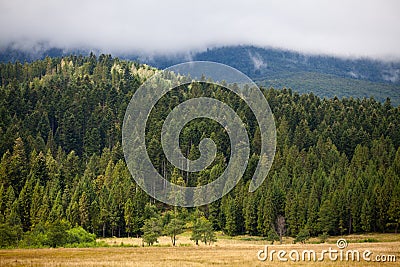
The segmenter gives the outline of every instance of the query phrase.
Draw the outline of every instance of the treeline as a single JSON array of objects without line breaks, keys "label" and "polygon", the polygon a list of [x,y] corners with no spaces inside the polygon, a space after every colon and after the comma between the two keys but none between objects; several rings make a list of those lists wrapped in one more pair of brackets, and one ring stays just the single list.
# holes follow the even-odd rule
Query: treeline
[{"label": "treeline", "polygon": [[300,95],[289,90],[263,89],[276,119],[278,144],[273,166],[264,184],[253,193],[248,193],[248,185],[257,162],[261,144],[259,130],[253,115],[242,100],[225,89],[201,83],[178,87],[161,99],[151,114],[146,136],[149,154],[159,172],[169,180],[182,185],[193,186],[204,184],[217,178],[223,171],[229,159],[230,149],[229,138],[218,124],[206,119],[198,119],[190,122],[180,135],[182,152],[191,160],[200,155],[197,146],[202,138],[211,137],[218,146],[217,157],[210,167],[197,173],[182,172],[168,163],[161,149],[160,131],[163,120],[176,105],[190,98],[201,96],[212,96],[231,106],[246,124],[251,144],[251,157],[245,174],[233,191],[217,202],[195,209],[174,209],[152,199],[136,185],[125,164],[120,141],[123,116],[131,97],[140,84],[156,71],[150,67],[104,55],[97,57],[92,54],[87,57],[48,58],[28,64],[0,64],[0,152],[2,156],[0,167],[0,221],[3,225],[29,234],[39,227],[53,224],[61,220],[67,221],[72,227],[79,226],[98,236],[142,236],[154,220],[163,222],[152,226],[167,229],[169,224],[175,230],[181,225],[196,231],[196,224],[210,222],[214,230],[220,230],[229,235],[246,234],[267,236],[286,235],[295,236],[307,234],[314,236],[377,231],[381,232],[396,231],[400,222],[400,108],[392,106],[389,99],[383,104],[371,99],[320,99],[312,94]]}]

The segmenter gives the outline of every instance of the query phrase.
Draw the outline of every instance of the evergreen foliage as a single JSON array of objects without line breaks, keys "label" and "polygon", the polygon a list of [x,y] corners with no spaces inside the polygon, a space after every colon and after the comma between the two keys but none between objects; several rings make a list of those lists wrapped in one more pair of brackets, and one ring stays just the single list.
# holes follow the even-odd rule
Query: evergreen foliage
[{"label": "evergreen foliage", "polygon": [[[191,89],[184,86],[175,89],[160,100],[150,115],[146,138],[150,156],[156,169],[168,180],[184,186],[204,185],[218,178],[229,162],[230,148],[228,135],[219,124],[206,119],[194,119],[183,130],[180,136],[182,153],[192,159],[199,157],[198,144],[203,137],[210,137],[216,142],[218,149],[216,159],[207,169],[197,173],[182,172],[169,164],[162,152],[160,137],[162,121],[177,104],[200,94],[218,99],[231,106],[247,125],[248,134],[251,142],[251,157],[245,174],[233,191],[214,203],[200,208],[204,215],[193,219],[193,241],[214,242],[213,231],[220,230],[229,235],[245,234],[267,236],[276,235],[277,218],[283,218],[286,235],[303,237],[306,228],[310,236],[325,234],[338,235],[349,233],[397,231],[400,221],[400,108],[392,106],[389,99],[383,104],[371,99],[336,98],[320,99],[311,93],[302,95],[286,89],[279,90],[262,88],[276,119],[277,139],[277,151],[271,171],[262,186],[253,193],[248,193],[249,182],[259,157],[260,134],[254,117],[241,99],[224,88],[197,82]],[[147,244],[155,243],[163,228],[172,236],[195,210],[181,208],[176,217],[163,224],[156,217],[174,209],[152,199],[135,183],[124,162],[120,139],[122,122],[126,107],[135,91],[143,81],[155,72],[151,67],[102,55],[97,57],[92,54],[88,57],[74,56],[59,58],[48,58],[30,63],[0,64],[0,226],[1,246],[16,246],[20,240],[39,240],[31,243],[61,246],[69,243],[69,228],[83,229],[98,236],[142,236]]]}]

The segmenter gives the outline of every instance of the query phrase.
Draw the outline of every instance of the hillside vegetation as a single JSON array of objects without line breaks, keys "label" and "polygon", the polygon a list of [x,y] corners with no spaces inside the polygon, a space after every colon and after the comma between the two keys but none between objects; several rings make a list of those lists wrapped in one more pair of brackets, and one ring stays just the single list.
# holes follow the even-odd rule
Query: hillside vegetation
[{"label": "hillside vegetation", "polygon": [[364,98],[372,97],[379,102],[384,103],[389,97],[393,106],[400,106],[400,86],[387,83],[382,83],[356,79],[343,78],[328,74],[324,74],[312,72],[300,72],[289,74],[287,76],[274,79],[269,78],[256,80],[256,83],[266,87],[281,88],[289,88],[302,94],[307,94],[312,93],[322,98],[334,98],[335,96],[341,99],[353,97]]},{"label": "hillside vegetation", "polygon": [[[277,89],[288,88],[301,93],[313,93],[322,98],[345,97],[364,98],[373,97],[383,104],[387,97],[390,97],[394,106],[400,105],[400,61],[383,61],[366,58],[342,58],[326,55],[306,54],[287,50],[249,46],[227,46],[206,49],[205,51],[194,51],[172,55],[156,54],[151,56],[144,54],[124,54],[118,55],[123,58],[149,64],[158,68],[163,69],[172,65],[192,60],[209,61],[217,62],[229,65],[241,71],[260,84],[267,87],[271,86]],[[0,62],[31,62],[38,59],[43,59],[47,56],[52,57],[60,57],[70,53],[88,55],[90,51],[80,50],[68,51],[58,48],[50,48],[45,44],[38,44],[36,51],[20,51],[10,47],[0,48]]]},{"label": "hillside vegetation", "polygon": [[[392,105],[389,99],[382,103],[368,98],[322,99],[311,93],[301,95],[291,90],[262,89],[275,116],[277,132],[277,151],[271,171],[262,186],[252,194],[247,191],[260,151],[260,134],[253,114],[241,99],[226,89],[204,83],[195,83],[190,86],[180,86],[159,101],[151,115],[146,137],[149,155],[158,171],[169,180],[188,186],[202,185],[217,178],[223,171],[229,159],[230,149],[229,140],[223,128],[207,119],[198,119],[191,122],[184,128],[180,136],[182,152],[191,159],[198,157],[198,144],[203,137],[211,137],[218,146],[217,158],[206,170],[188,174],[177,169],[167,162],[161,148],[160,131],[163,120],[176,105],[188,99],[202,95],[217,98],[231,106],[246,124],[251,146],[251,157],[245,174],[233,191],[218,201],[196,210],[180,208],[174,210],[184,226],[190,230],[195,214],[201,213],[211,222],[213,228],[231,236],[240,234],[261,235],[275,240],[277,235],[300,236],[338,235],[346,233],[385,232],[397,232],[400,220],[400,108]],[[134,62],[121,60],[107,55],[96,56],[92,54],[88,57],[74,56],[59,58],[48,58],[30,63],[0,64],[0,211],[1,230],[11,234],[7,245],[16,245],[17,241],[41,232],[43,228],[64,224],[73,227],[79,226],[98,236],[142,236],[145,223],[163,214],[162,225],[168,225],[174,218],[164,215],[173,209],[148,197],[134,181],[126,167],[121,147],[121,127],[126,107],[135,91],[145,79],[154,73],[155,69]]]}]

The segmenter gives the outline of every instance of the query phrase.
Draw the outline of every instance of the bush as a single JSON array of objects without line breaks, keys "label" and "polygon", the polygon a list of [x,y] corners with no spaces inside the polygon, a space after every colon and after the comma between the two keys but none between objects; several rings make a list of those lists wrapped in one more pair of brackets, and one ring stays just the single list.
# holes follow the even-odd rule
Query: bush
[{"label": "bush", "polygon": [[96,235],[88,232],[86,230],[79,226],[66,231],[68,236],[67,241],[67,243],[71,244],[80,243],[90,243],[95,241],[96,239]]},{"label": "bush", "polygon": [[[42,224],[37,224],[33,230],[25,233],[21,245],[23,247],[33,247],[37,248],[46,247],[93,247],[97,246],[96,239],[96,235],[88,232],[81,227],[77,227],[70,229],[70,225],[67,221],[61,220],[45,226]],[[99,244],[100,246],[104,246],[104,244]],[[3,236],[1,232],[0,231],[0,235]]]},{"label": "bush", "polygon": [[11,226],[8,224],[0,224],[0,247],[6,247],[15,246],[18,244],[19,234],[22,230],[17,226]]},{"label": "bush", "polygon": [[274,244],[274,241],[278,241],[280,240],[279,236],[274,229],[270,229],[267,234],[267,240],[272,242],[270,243],[273,244]]},{"label": "bush", "polygon": [[33,230],[25,233],[22,242],[22,247],[40,247],[47,246],[47,237],[46,228],[41,224],[37,224]]},{"label": "bush", "polygon": [[300,242],[304,244],[306,243],[306,242],[310,237],[310,233],[308,229],[306,228],[301,230],[300,231],[296,237],[295,242]]},{"label": "bush", "polygon": [[329,236],[327,232],[322,233],[324,234],[319,235],[320,244],[321,243],[325,243]]},{"label": "bush", "polygon": [[68,243],[68,235],[67,231],[70,227],[69,223],[63,220],[59,220],[50,225],[49,228],[47,232],[47,245],[54,247],[63,246]]}]

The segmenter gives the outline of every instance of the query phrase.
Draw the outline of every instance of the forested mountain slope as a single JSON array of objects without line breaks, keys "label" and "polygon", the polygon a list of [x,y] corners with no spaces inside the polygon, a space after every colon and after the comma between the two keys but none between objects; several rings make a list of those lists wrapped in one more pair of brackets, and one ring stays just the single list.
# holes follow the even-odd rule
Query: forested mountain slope
[{"label": "forested mountain slope", "polygon": [[248,46],[229,46],[225,47],[219,47],[196,53],[190,53],[185,55],[141,57],[135,56],[125,56],[129,59],[137,59],[149,64],[162,68],[190,60],[203,60],[223,63],[238,69],[253,79],[259,84],[267,87],[282,88],[289,88],[300,93],[313,93],[318,96],[331,98],[335,96],[339,98],[346,97],[372,97],[383,103],[387,97],[391,98],[394,105],[400,105],[400,62],[386,62],[362,58],[341,58],[332,56],[307,54],[286,50]]},{"label": "forested mountain slope", "polygon": [[[222,173],[229,158],[229,141],[223,128],[207,119],[195,120],[189,123],[180,135],[183,154],[193,159],[199,156],[197,146],[201,138],[212,137],[219,147],[216,159],[210,167],[198,173],[189,174],[179,171],[167,163],[160,147],[159,126],[173,107],[187,99],[201,95],[208,95],[221,100],[232,107],[247,124],[252,154],[246,174],[231,193],[210,205],[199,208],[212,223],[215,230],[222,230],[229,235],[246,234],[270,236],[275,230],[278,216],[286,220],[287,235],[296,236],[301,231],[308,231],[311,235],[395,231],[400,223],[400,108],[392,106],[388,99],[384,104],[372,99],[336,98],[322,99],[312,94],[300,95],[289,90],[262,89],[275,116],[277,131],[277,151],[272,168],[264,184],[254,193],[248,193],[249,181],[257,162],[261,144],[257,124],[249,109],[239,98],[223,88],[197,83],[189,87],[180,87],[161,99],[152,115],[153,124],[147,128],[147,141],[149,154],[158,170],[173,182],[194,186],[213,180]],[[61,58],[48,58],[30,63],[0,64],[0,195],[0,223],[15,230],[28,232],[63,219],[74,225],[78,225],[98,235],[141,235],[144,222],[157,214],[172,208],[150,199],[135,183],[126,167],[121,147],[121,127],[126,107],[135,91],[145,79],[154,73],[155,69],[129,61],[119,60],[108,55],[92,56],[72,56]],[[179,212],[183,220],[188,220],[194,210],[181,208]]]},{"label": "forested mountain slope", "polygon": [[[203,51],[192,51],[173,54],[159,54],[149,55],[136,53],[124,54],[114,54],[123,58],[144,63],[163,69],[172,65],[192,60],[209,61],[223,63],[238,69],[266,88],[273,87],[277,89],[286,88],[302,93],[313,93],[321,98],[326,97],[331,98],[335,96],[339,98],[346,97],[362,98],[367,97],[373,97],[378,101],[383,103],[387,97],[391,98],[392,104],[396,106],[400,105],[400,62],[395,60],[389,61],[383,61],[364,58],[343,58],[326,55],[309,54],[286,50],[242,45],[244,46],[230,46],[210,48]],[[50,48],[45,44],[38,44],[36,48],[31,51],[23,51],[7,47],[0,49],[0,62],[30,61],[46,57],[62,56],[70,53],[86,55],[90,53],[82,48],[74,51],[65,51],[59,48]]]}]

